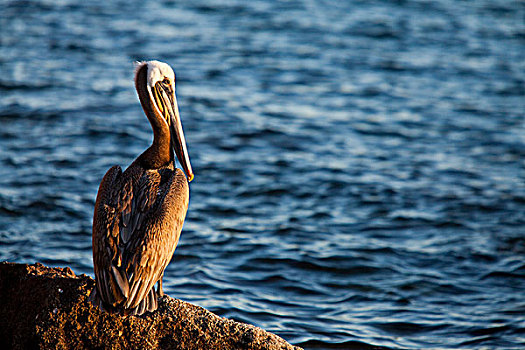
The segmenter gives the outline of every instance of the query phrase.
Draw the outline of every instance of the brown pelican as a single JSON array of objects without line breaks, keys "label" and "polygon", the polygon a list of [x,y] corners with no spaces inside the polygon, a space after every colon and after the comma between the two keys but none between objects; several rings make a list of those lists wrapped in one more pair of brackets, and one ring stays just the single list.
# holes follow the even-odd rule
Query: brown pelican
[{"label": "brown pelican", "polygon": [[[175,95],[175,77],[170,65],[156,61],[137,63],[135,74],[135,86],[143,109],[152,127],[154,136],[152,144],[123,172],[120,166],[111,167],[101,181],[96,200],[93,222],[92,246],[96,286],[91,299],[94,304],[109,312],[125,315],[140,315],[147,311],[157,310],[157,297],[162,295],[162,280],[164,271],[171,259],[179,239],[189,202],[189,185],[184,173],[175,167],[174,151],[189,180],[194,178],[189,159]],[[157,294],[153,287],[158,282]]]}]

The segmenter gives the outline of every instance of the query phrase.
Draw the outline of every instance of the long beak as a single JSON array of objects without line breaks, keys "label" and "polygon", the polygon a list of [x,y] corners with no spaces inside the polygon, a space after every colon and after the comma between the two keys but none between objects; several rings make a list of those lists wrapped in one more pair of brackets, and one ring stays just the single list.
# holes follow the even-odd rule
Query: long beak
[{"label": "long beak", "polygon": [[166,90],[157,84],[155,91],[157,105],[169,126],[171,139],[170,143],[190,183],[193,180],[194,176],[189,158],[181,122],[176,98],[173,90],[169,89]]},{"label": "long beak", "polygon": [[179,111],[176,98],[174,96],[172,108],[168,108],[170,120],[169,124],[170,126],[171,144],[183,169],[187,176],[189,183],[193,180],[194,176],[189,158],[189,155],[187,150],[186,143],[179,114]]}]

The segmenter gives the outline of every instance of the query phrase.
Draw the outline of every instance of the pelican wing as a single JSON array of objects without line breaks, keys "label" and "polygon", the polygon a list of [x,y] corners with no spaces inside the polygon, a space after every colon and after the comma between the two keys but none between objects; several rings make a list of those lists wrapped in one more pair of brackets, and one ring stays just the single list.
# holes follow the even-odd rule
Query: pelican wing
[{"label": "pelican wing", "polygon": [[188,204],[189,193],[186,179],[179,169],[173,170],[168,167],[157,170],[146,170],[132,166],[124,173],[110,169],[101,183],[95,209],[93,241],[95,272],[98,290],[104,303],[128,313],[143,313],[146,309],[150,311],[156,309],[156,299],[152,289],[154,285],[162,276],[164,270],[171,259],[180,235]]},{"label": "pelican wing", "polygon": [[113,235],[115,220],[118,214],[115,196],[115,189],[119,182],[122,176],[122,170],[120,166],[114,166],[108,170],[101,182],[97,196],[93,221],[93,233],[92,237],[93,259],[98,295],[105,303],[114,306],[123,299],[122,295],[116,292],[118,285],[115,279],[112,275],[112,261],[118,249],[118,241]]}]

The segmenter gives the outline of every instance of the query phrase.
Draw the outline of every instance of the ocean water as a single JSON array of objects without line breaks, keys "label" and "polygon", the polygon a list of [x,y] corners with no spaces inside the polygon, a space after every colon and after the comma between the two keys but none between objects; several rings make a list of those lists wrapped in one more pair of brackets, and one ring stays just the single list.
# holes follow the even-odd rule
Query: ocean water
[{"label": "ocean water", "polygon": [[133,85],[133,60],[159,59],[173,65],[177,76],[177,96],[195,177],[191,184],[190,205],[180,243],[164,277],[166,294],[206,307],[219,315],[254,324],[307,349],[346,349],[379,346],[392,349],[524,349],[525,337],[525,3],[521,1],[415,1],[230,0],[194,1],[0,1],[0,260],[71,267],[77,273],[92,274],[91,223],[96,193],[102,176],[113,165],[127,166],[152,142],[151,128],[141,109]]}]

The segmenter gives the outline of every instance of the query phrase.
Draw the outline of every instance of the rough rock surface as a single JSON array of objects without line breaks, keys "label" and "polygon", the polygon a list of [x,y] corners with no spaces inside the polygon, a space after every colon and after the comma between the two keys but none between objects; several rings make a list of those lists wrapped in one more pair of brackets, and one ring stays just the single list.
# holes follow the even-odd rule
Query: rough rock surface
[{"label": "rough rock surface", "polygon": [[157,311],[140,316],[122,317],[105,313],[92,306],[87,300],[94,286],[94,280],[86,275],[76,276],[70,268],[50,268],[38,263],[31,265],[2,262],[0,266],[0,349],[203,349],[298,349],[277,336],[254,326],[233,321],[216,315],[201,307],[166,296],[159,300],[159,307]]}]

